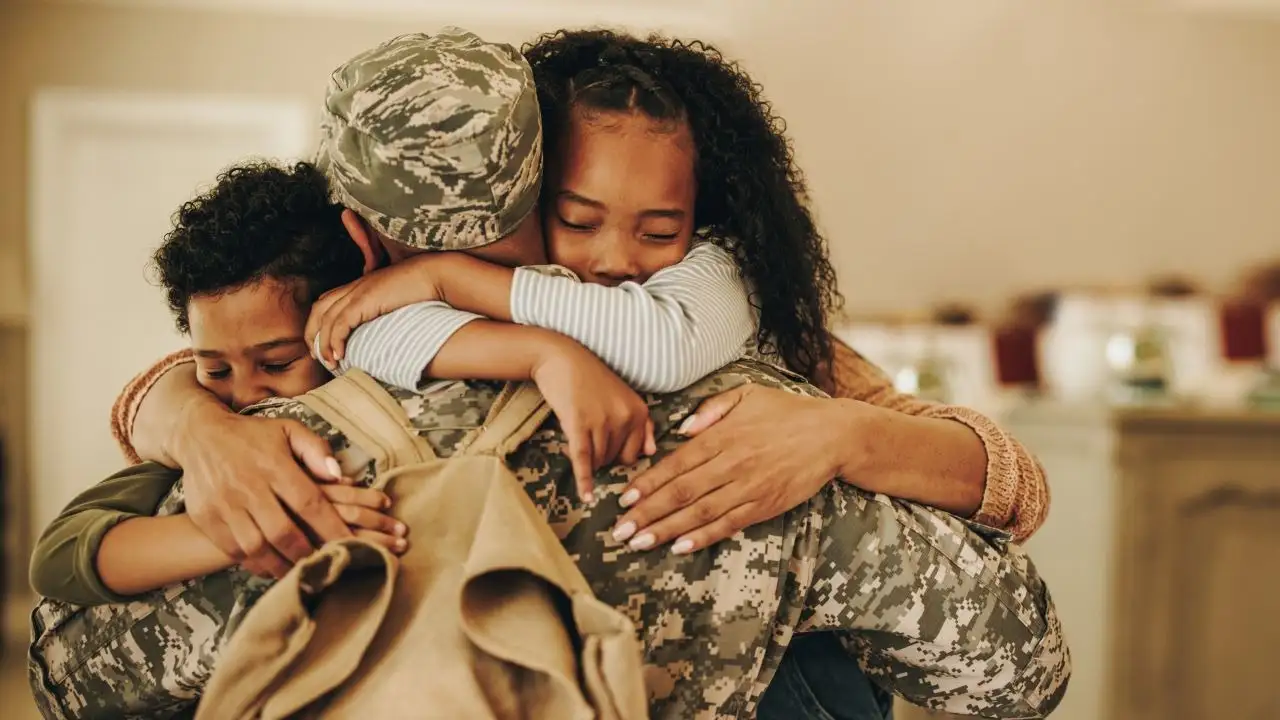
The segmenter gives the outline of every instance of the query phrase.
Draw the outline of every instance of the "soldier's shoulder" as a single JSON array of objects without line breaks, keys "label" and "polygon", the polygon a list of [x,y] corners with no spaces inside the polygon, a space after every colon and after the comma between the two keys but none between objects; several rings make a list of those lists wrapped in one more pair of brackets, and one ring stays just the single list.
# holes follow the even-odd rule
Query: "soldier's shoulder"
[{"label": "soldier's shoulder", "polygon": [[291,420],[298,422],[329,443],[334,452],[340,452],[350,446],[349,441],[341,431],[301,400],[297,398],[271,398],[244,409],[242,414],[265,418]]},{"label": "soldier's shoulder", "polygon": [[260,401],[240,411],[241,414],[262,417],[278,417],[283,413],[288,412],[287,408],[294,406],[299,404],[296,399],[291,398],[271,397]]},{"label": "soldier's shoulder", "polygon": [[688,395],[703,398],[723,392],[748,383],[775,388],[806,395],[821,396],[822,392],[810,383],[802,376],[779,366],[755,358],[744,358],[729,364],[705,377],[693,385],[675,395]]},{"label": "soldier's shoulder", "polygon": [[440,445],[456,444],[471,429],[481,425],[502,389],[503,383],[484,381],[449,381],[434,382],[416,391],[407,390],[382,383],[383,388],[400,406],[409,420],[410,426],[422,434],[453,430],[458,431],[430,438],[438,451],[444,449]]},{"label": "soldier's shoulder", "polygon": [[671,425],[677,424],[694,411],[700,403],[708,398],[747,384],[753,384],[820,398],[824,394],[801,376],[772,364],[756,359],[745,358],[733,362],[712,373],[685,389],[671,393],[650,395],[648,399],[657,430],[661,432]]}]

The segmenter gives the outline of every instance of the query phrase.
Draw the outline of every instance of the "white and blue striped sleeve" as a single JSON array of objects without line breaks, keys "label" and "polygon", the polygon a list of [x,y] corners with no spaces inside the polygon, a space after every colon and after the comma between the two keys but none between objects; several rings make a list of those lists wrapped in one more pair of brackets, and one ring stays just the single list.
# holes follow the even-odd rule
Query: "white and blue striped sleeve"
[{"label": "white and blue striped sleeve", "polygon": [[348,339],[344,356],[340,363],[340,369],[344,372],[353,366],[379,380],[407,390],[419,390],[424,371],[451,336],[468,323],[482,316],[458,310],[440,301],[429,301],[406,306],[374,319],[355,328]]},{"label": "white and blue striped sleeve", "polygon": [[512,285],[511,310],[514,322],[549,329],[571,337],[597,355],[635,389],[645,392],[671,392],[680,390],[739,357],[756,331],[756,320],[746,285],[731,254],[709,242],[696,245],[681,262],[655,273],[643,284],[628,282],[615,287],[579,283],[569,278],[550,276],[528,268],[516,269]]}]

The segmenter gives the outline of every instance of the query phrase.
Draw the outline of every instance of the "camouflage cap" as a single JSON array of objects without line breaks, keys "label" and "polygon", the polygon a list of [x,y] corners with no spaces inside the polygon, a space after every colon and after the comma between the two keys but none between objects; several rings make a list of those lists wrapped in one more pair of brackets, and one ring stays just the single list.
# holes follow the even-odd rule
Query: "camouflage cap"
[{"label": "camouflage cap", "polygon": [[403,35],[354,57],[333,72],[325,100],[317,165],[328,175],[335,200],[359,214],[377,230],[403,244],[425,250],[462,250],[493,243],[515,230],[536,205],[542,176],[542,145],[540,113],[531,68],[517,49],[509,45],[485,42],[469,31],[449,26],[435,35],[417,34]]}]

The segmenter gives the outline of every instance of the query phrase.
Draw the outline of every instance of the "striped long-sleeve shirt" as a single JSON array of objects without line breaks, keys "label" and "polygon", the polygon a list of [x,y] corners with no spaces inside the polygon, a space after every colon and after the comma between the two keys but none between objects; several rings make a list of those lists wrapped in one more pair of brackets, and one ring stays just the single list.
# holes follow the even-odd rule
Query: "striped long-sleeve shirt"
[{"label": "striped long-sleeve shirt", "polygon": [[[510,302],[514,322],[556,331],[581,343],[636,389],[643,392],[672,392],[683,389],[713,371],[751,351],[756,331],[756,318],[745,283],[731,254],[710,243],[699,243],[681,261],[654,274],[644,283],[626,282],[614,287],[582,283],[564,268],[519,268],[514,273]],[[381,380],[409,390],[418,389],[423,372],[450,337],[478,315],[453,308],[439,301],[407,306],[362,325],[352,332],[341,369],[356,367]]]}]

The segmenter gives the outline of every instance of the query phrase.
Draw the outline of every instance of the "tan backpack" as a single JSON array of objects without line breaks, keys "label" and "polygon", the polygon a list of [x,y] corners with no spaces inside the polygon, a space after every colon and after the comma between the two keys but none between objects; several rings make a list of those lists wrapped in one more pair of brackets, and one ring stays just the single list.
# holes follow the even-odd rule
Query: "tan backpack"
[{"label": "tan backpack", "polygon": [[299,564],[260,599],[231,638],[208,684],[197,713],[197,720],[231,718],[530,718],[628,720],[647,717],[640,646],[629,618],[595,598],[583,577],[503,459],[542,425],[550,410],[532,385],[507,386],[481,428],[450,458],[441,460],[411,427],[400,405],[367,375],[353,371],[299,399],[377,461],[377,481],[393,500],[391,514],[411,527],[409,550],[398,559],[379,546],[353,539],[328,544]]}]

